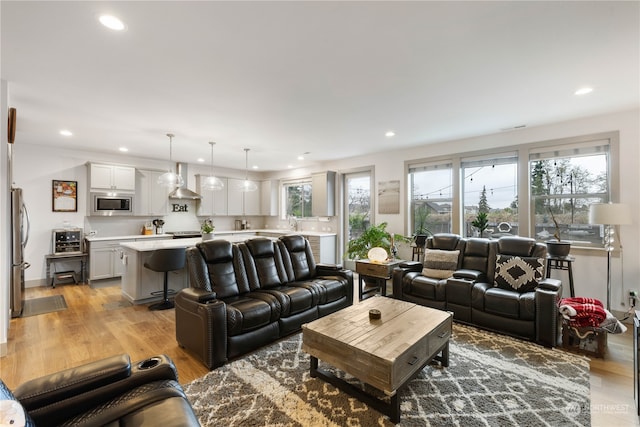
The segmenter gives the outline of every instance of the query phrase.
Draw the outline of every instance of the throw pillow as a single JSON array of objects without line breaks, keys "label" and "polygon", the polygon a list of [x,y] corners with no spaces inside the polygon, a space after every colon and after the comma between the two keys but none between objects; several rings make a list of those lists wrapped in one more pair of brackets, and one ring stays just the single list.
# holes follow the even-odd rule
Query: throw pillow
[{"label": "throw pillow", "polygon": [[457,268],[460,250],[451,251],[447,250],[427,249],[425,250],[424,267],[422,271],[423,275],[431,278],[444,279],[451,277]]},{"label": "throw pillow", "polygon": [[521,293],[533,291],[539,282],[543,278],[544,264],[544,258],[498,255],[496,265],[494,281],[494,285],[503,289],[511,290],[515,290]]}]

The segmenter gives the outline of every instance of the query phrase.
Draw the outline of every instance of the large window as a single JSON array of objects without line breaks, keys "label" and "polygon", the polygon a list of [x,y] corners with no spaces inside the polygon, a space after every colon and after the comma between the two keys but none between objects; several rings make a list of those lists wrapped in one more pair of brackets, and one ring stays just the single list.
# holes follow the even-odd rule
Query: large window
[{"label": "large window", "polygon": [[285,218],[295,217],[296,218],[304,218],[312,216],[312,186],[310,178],[309,180],[304,180],[292,182],[287,182],[283,183],[283,196]]},{"label": "large window", "polygon": [[452,233],[452,209],[453,193],[452,166],[450,162],[441,163],[416,165],[409,168],[410,204],[409,215],[410,231],[412,235],[420,232],[423,227],[431,233]]},{"label": "large window", "polygon": [[606,133],[504,147],[499,150],[486,150],[430,159],[407,161],[408,185],[407,223],[409,232],[413,234],[427,210],[427,225],[431,233],[451,232],[466,236],[479,236],[478,215],[486,216],[487,222],[483,236],[493,238],[509,235],[529,236],[541,241],[552,239],[559,228],[559,237],[577,247],[603,247],[603,225],[589,224],[588,215],[590,204],[615,201],[619,192],[618,179],[612,173],[619,161],[618,133]]},{"label": "large window", "polygon": [[491,238],[509,235],[518,235],[517,157],[515,153],[508,153],[503,155],[493,155],[487,158],[471,158],[463,159],[461,166],[463,193],[463,227],[465,236],[480,236],[479,228],[473,225],[479,214],[485,214],[488,221],[482,236]]},{"label": "large window", "polygon": [[609,201],[609,180],[608,176],[609,154],[609,145],[588,146],[560,148],[553,151],[532,152],[530,156],[530,183],[535,225],[535,237],[541,241],[550,240],[559,229],[559,237],[563,240],[567,240],[578,246],[602,246],[601,226],[589,224],[588,218],[589,206],[594,203],[603,203]]}]

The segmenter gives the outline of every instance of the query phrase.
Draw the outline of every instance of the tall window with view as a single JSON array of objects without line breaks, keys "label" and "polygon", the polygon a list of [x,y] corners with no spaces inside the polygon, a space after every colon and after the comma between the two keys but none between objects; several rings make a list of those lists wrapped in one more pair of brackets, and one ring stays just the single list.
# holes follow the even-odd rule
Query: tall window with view
[{"label": "tall window with view", "polygon": [[609,201],[609,146],[605,141],[600,144],[562,147],[552,150],[542,150],[530,153],[530,183],[535,225],[535,237],[542,242],[553,239],[568,241],[577,246],[590,247],[602,247],[602,226],[589,224],[588,218],[589,206],[594,203],[605,203]]},{"label": "tall window with view", "polygon": [[[462,159],[461,165],[463,204],[464,213],[463,230],[467,237],[480,237],[497,238],[510,235],[518,235],[519,228],[518,223],[517,163],[516,153],[502,153],[480,158],[470,158]],[[478,225],[483,223],[479,218],[486,218],[483,225]]]},{"label": "tall window with view", "polygon": [[430,164],[412,165],[409,169],[410,206],[409,217],[410,231],[413,235],[420,234],[423,230],[431,234],[452,232],[452,213],[453,197],[452,166],[451,162]]}]

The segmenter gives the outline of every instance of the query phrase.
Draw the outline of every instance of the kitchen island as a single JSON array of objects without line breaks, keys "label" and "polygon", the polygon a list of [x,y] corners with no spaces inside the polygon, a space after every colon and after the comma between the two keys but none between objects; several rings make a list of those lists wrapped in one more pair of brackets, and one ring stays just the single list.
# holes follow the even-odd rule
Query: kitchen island
[{"label": "kitchen island", "polygon": [[[201,237],[165,240],[149,240],[129,242],[124,242],[120,244],[122,255],[121,261],[124,269],[122,277],[122,294],[126,299],[135,304],[144,304],[157,301],[162,297],[152,294],[163,290],[164,273],[151,271],[143,266],[153,250],[168,248],[186,248],[193,247],[202,241]],[[325,263],[335,263],[335,243],[336,235],[331,233],[305,232],[292,232],[306,236],[317,260],[324,255]],[[233,242],[240,242],[257,237],[277,238],[282,235],[291,234],[290,230],[245,230],[241,231],[216,232],[213,240],[225,240]],[[188,272],[186,268],[168,273],[168,288],[177,291],[189,286]]]}]

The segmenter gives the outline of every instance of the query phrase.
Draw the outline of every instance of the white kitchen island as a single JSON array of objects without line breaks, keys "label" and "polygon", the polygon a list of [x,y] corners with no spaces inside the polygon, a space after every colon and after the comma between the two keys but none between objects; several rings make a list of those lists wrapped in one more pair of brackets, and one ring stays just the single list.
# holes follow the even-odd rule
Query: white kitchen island
[{"label": "white kitchen island", "polygon": [[[161,294],[153,295],[152,293],[163,291],[164,273],[156,272],[147,269],[144,265],[153,250],[167,248],[186,248],[193,247],[202,241],[201,237],[189,238],[165,240],[150,240],[121,243],[122,255],[121,261],[124,269],[121,282],[123,295],[126,299],[135,304],[144,304],[161,300]],[[310,241],[316,262],[335,263],[335,243],[336,235],[331,233],[325,233],[301,231],[292,233],[304,235]],[[242,231],[216,232],[214,239],[235,242],[240,242],[257,237],[275,238],[293,232],[286,230],[247,230]],[[190,285],[186,266],[181,270],[173,271],[168,273],[168,287],[176,292]]]}]

